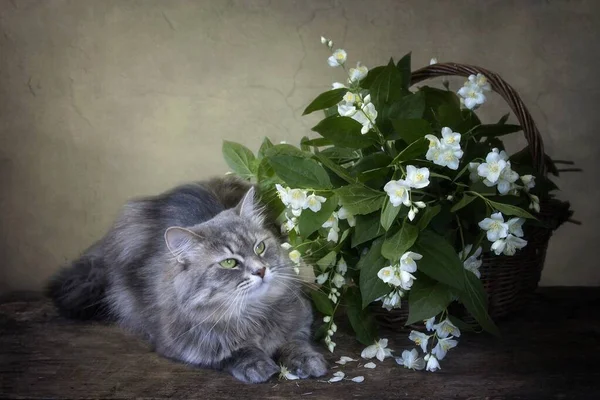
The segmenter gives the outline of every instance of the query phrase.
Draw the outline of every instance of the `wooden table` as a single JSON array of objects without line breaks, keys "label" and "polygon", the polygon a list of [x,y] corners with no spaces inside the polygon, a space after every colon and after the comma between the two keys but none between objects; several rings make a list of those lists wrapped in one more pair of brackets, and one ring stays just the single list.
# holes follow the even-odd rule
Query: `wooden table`
[{"label": "wooden table", "polygon": [[[452,350],[442,364],[443,369],[435,373],[415,372],[401,368],[390,358],[372,370],[362,368],[353,363],[333,370],[343,370],[349,377],[365,375],[364,383],[345,381],[331,384],[323,380],[279,381],[274,377],[269,383],[258,385],[242,384],[224,373],[194,368],[163,359],[152,353],[144,342],[111,325],[72,322],[58,317],[48,300],[37,298],[7,298],[0,305],[0,398],[55,399],[93,398],[112,399],[147,398],[200,398],[209,400],[230,398],[269,399],[288,398],[305,399],[528,399],[600,399],[600,288],[547,288],[539,291],[528,307],[517,317],[499,324],[503,335],[500,340],[484,334],[464,334],[457,350]],[[362,348],[350,335],[340,332],[337,337],[338,347],[335,355],[327,354],[332,363],[342,355],[357,357]],[[406,332],[385,332],[397,354],[410,345]]]}]

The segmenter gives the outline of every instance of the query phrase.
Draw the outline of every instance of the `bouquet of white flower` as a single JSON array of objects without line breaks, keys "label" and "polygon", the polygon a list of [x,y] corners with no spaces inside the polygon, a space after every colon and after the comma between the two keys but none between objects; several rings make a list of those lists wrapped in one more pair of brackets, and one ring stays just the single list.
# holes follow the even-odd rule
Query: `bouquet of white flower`
[{"label": "bouquet of white flower", "polygon": [[[257,183],[270,211],[277,217],[289,239],[285,245],[294,265],[313,267],[319,289],[311,292],[315,306],[324,316],[320,334],[331,352],[335,349],[336,311],[342,304],[359,341],[368,346],[362,354],[364,358],[384,358],[391,355],[385,339],[378,340],[377,325],[372,315],[373,305],[392,312],[401,307],[403,298],[408,304],[407,325],[421,324],[422,331],[413,330],[408,337],[426,354],[421,359],[416,349],[404,352],[397,362],[408,368],[436,370],[449,349],[456,346],[461,330],[471,326],[448,311],[451,303],[458,302],[483,330],[496,334],[498,329],[488,314],[487,296],[480,278],[481,257],[515,256],[528,244],[527,227],[545,224],[535,216],[556,187],[546,176],[546,167],[555,168],[538,143],[535,153],[526,148],[510,157],[504,150],[501,136],[522,130],[521,126],[506,123],[508,114],[495,124],[482,124],[474,111],[483,104],[492,87],[485,74],[473,73],[455,94],[444,81],[445,90],[423,86],[411,92],[410,54],[370,70],[359,63],[353,68],[346,69],[347,54],[343,49],[333,50],[333,41],[322,37],[321,42],[332,52],[327,64],[343,69],[347,76],[346,83],[334,83],[332,89],[321,94],[305,109],[304,114],[324,109],[325,117],[312,130],[321,137],[302,139],[299,147],[286,144],[274,144],[266,137],[257,155],[240,144],[224,141],[223,154],[233,173]],[[430,67],[444,68],[455,64],[437,64]]]}]

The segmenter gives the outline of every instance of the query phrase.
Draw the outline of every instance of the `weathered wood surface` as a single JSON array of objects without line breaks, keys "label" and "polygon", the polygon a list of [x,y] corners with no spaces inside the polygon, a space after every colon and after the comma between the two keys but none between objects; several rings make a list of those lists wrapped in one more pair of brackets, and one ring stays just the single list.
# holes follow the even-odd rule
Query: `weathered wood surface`
[{"label": "weathered wood surface", "polygon": [[[272,399],[284,398],[329,399],[365,398],[376,399],[600,399],[600,288],[542,289],[529,306],[515,319],[500,324],[503,336],[499,339],[480,334],[464,334],[457,350],[453,350],[436,373],[417,373],[401,368],[390,358],[373,370],[364,369],[355,363],[340,367],[349,377],[364,375],[366,380],[360,384],[347,381],[330,384],[322,380],[279,381],[275,378],[269,383],[258,385],[245,385],[223,373],[193,368],[158,357],[145,343],[113,326],[102,324],[77,323],[60,318],[47,300],[11,300],[0,304],[0,398],[54,398],[58,399],[89,398],[116,399],[141,398],[190,398],[213,399],[241,398]],[[341,355],[357,356],[362,347],[344,332],[338,334],[336,355],[327,355],[332,364]],[[399,351],[409,345],[405,332],[385,332],[382,336],[390,338],[390,347]]]}]

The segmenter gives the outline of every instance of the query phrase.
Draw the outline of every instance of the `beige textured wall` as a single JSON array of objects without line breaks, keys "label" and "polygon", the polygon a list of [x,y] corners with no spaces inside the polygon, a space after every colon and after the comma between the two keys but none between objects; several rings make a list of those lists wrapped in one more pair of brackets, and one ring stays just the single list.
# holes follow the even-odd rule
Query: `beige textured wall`
[{"label": "beige textured wall", "polygon": [[[318,43],[321,33],[331,37],[347,49],[351,62],[360,60],[370,67],[413,50],[414,66],[425,65],[430,58],[476,64],[500,72],[523,96],[545,137],[548,153],[558,158],[575,160],[586,173],[566,175],[559,182],[585,226],[565,225],[552,240],[542,284],[553,285],[600,285],[597,256],[600,192],[598,188],[600,105],[597,41],[600,33],[600,1],[462,1],[122,1],[0,0],[0,261],[0,291],[39,289],[50,273],[103,234],[121,205],[131,196],[156,193],[179,183],[227,171],[219,153],[222,139],[237,140],[255,149],[264,135],[295,143],[316,121],[300,115],[304,106],[333,81],[342,79],[339,71],[326,67],[326,50]],[[501,115],[506,111],[502,102],[496,99],[484,109],[486,115]]]}]

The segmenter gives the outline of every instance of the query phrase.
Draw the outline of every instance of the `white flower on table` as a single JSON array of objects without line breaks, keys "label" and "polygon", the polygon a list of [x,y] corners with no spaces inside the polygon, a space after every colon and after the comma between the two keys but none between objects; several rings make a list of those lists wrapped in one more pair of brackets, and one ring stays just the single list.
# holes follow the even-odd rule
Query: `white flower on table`
[{"label": "white flower on table", "polygon": [[300,378],[298,376],[291,373],[285,366],[281,365],[280,366],[280,370],[279,379],[292,380],[296,380]]},{"label": "white flower on table", "polygon": [[418,168],[412,165],[408,165],[406,168],[406,182],[411,188],[420,189],[428,186],[430,182],[429,179],[430,172],[428,168],[424,167],[422,168]]},{"label": "white flower on table", "polygon": [[357,376],[353,378],[350,380],[356,383],[362,383],[364,380],[364,376]]},{"label": "white flower on table", "polygon": [[368,72],[368,68],[360,63],[361,62],[358,62],[356,68],[350,68],[349,73],[349,79],[350,83],[358,82],[365,78],[367,76]]},{"label": "white flower on table", "polygon": [[[479,269],[482,264],[482,260],[479,258],[482,253],[482,248],[478,247],[476,251],[463,262],[464,269],[469,271],[476,275],[479,279],[481,276]],[[464,250],[459,253],[459,257],[462,261],[472,250],[473,244],[469,244],[465,246]]]},{"label": "white flower on table", "polygon": [[363,367],[368,369],[372,369],[376,368],[376,364],[372,362],[368,362],[370,363],[366,363]]},{"label": "white flower on table", "polygon": [[332,383],[340,381],[345,378],[345,373],[341,371],[338,371],[334,373],[332,378],[330,378],[328,382]]},{"label": "white flower on table", "polygon": [[427,371],[434,372],[439,369],[441,369],[441,368],[437,359],[434,355],[428,354],[423,359],[427,361],[426,369]]},{"label": "white flower on table", "polygon": [[427,350],[428,341],[431,336],[418,331],[412,330],[409,335],[409,339],[413,341],[418,346],[420,346],[423,352],[426,352]]},{"label": "white flower on table", "polygon": [[491,248],[497,256],[498,255],[503,254],[509,256],[513,256],[518,249],[522,249],[527,245],[527,241],[523,239],[512,234],[508,234],[505,238],[496,240],[492,245]]},{"label": "white flower on table", "polygon": [[410,195],[410,185],[404,180],[400,179],[398,180],[391,180],[384,185],[384,190],[388,195],[390,199],[390,203],[395,207],[400,206],[398,205],[403,204],[406,206],[411,206]]},{"label": "white flower on table", "polygon": [[486,231],[487,239],[492,242],[493,242],[501,238],[505,238],[508,233],[508,225],[504,222],[504,218],[500,212],[498,212],[491,215],[490,218],[486,218],[478,223],[480,228]]},{"label": "white flower on table", "polygon": [[417,271],[417,265],[415,261],[421,260],[424,257],[420,254],[415,252],[408,251],[401,256],[400,261],[400,270],[408,272],[412,273]]},{"label": "white flower on table", "polygon": [[365,348],[361,353],[361,357],[365,359],[370,359],[376,357],[379,361],[383,361],[387,357],[392,357],[391,351],[387,347],[388,343],[388,339],[380,339],[373,344]]},{"label": "white flower on table", "polygon": [[341,365],[344,365],[349,362],[354,362],[359,360],[355,359],[352,359],[351,357],[343,356],[337,361],[334,362]]},{"label": "white flower on table", "polygon": [[329,66],[334,67],[338,67],[342,65],[346,62],[347,58],[347,54],[345,50],[341,49],[338,49],[333,52],[333,54],[327,59]]},{"label": "white flower on table", "polygon": [[479,165],[477,169],[479,176],[487,179],[490,183],[495,184],[498,180],[502,171],[506,167],[507,163],[502,154],[497,151],[497,149],[493,149],[493,151],[487,154],[486,158],[486,162]]},{"label": "white flower on table", "polygon": [[303,209],[309,208],[311,211],[316,212],[320,211],[321,208],[323,203],[325,203],[327,199],[325,197],[316,195],[314,193],[308,196],[307,196],[306,200],[303,206]]},{"label": "white flower on table", "polygon": [[341,207],[338,211],[338,218],[347,220],[348,224],[350,227],[354,227],[356,223],[356,221],[355,216],[348,212],[348,211],[345,207]]},{"label": "white flower on table", "polygon": [[439,339],[436,345],[432,351],[432,353],[438,360],[442,360],[446,355],[449,350],[457,346],[458,341],[454,339],[450,336],[446,338]]},{"label": "white flower on table", "polygon": [[437,324],[433,326],[439,338],[445,338],[451,335],[455,337],[460,337],[461,333],[458,327],[456,327],[447,317],[446,319]]},{"label": "white flower on table", "polygon": [[415,348],[411,350],[403,350],[401,358],[396,358],[396,362],[400,365],[406,368],[416,370],[421,370],[425,368],[425,361],[418,356],[418,352]]}]

